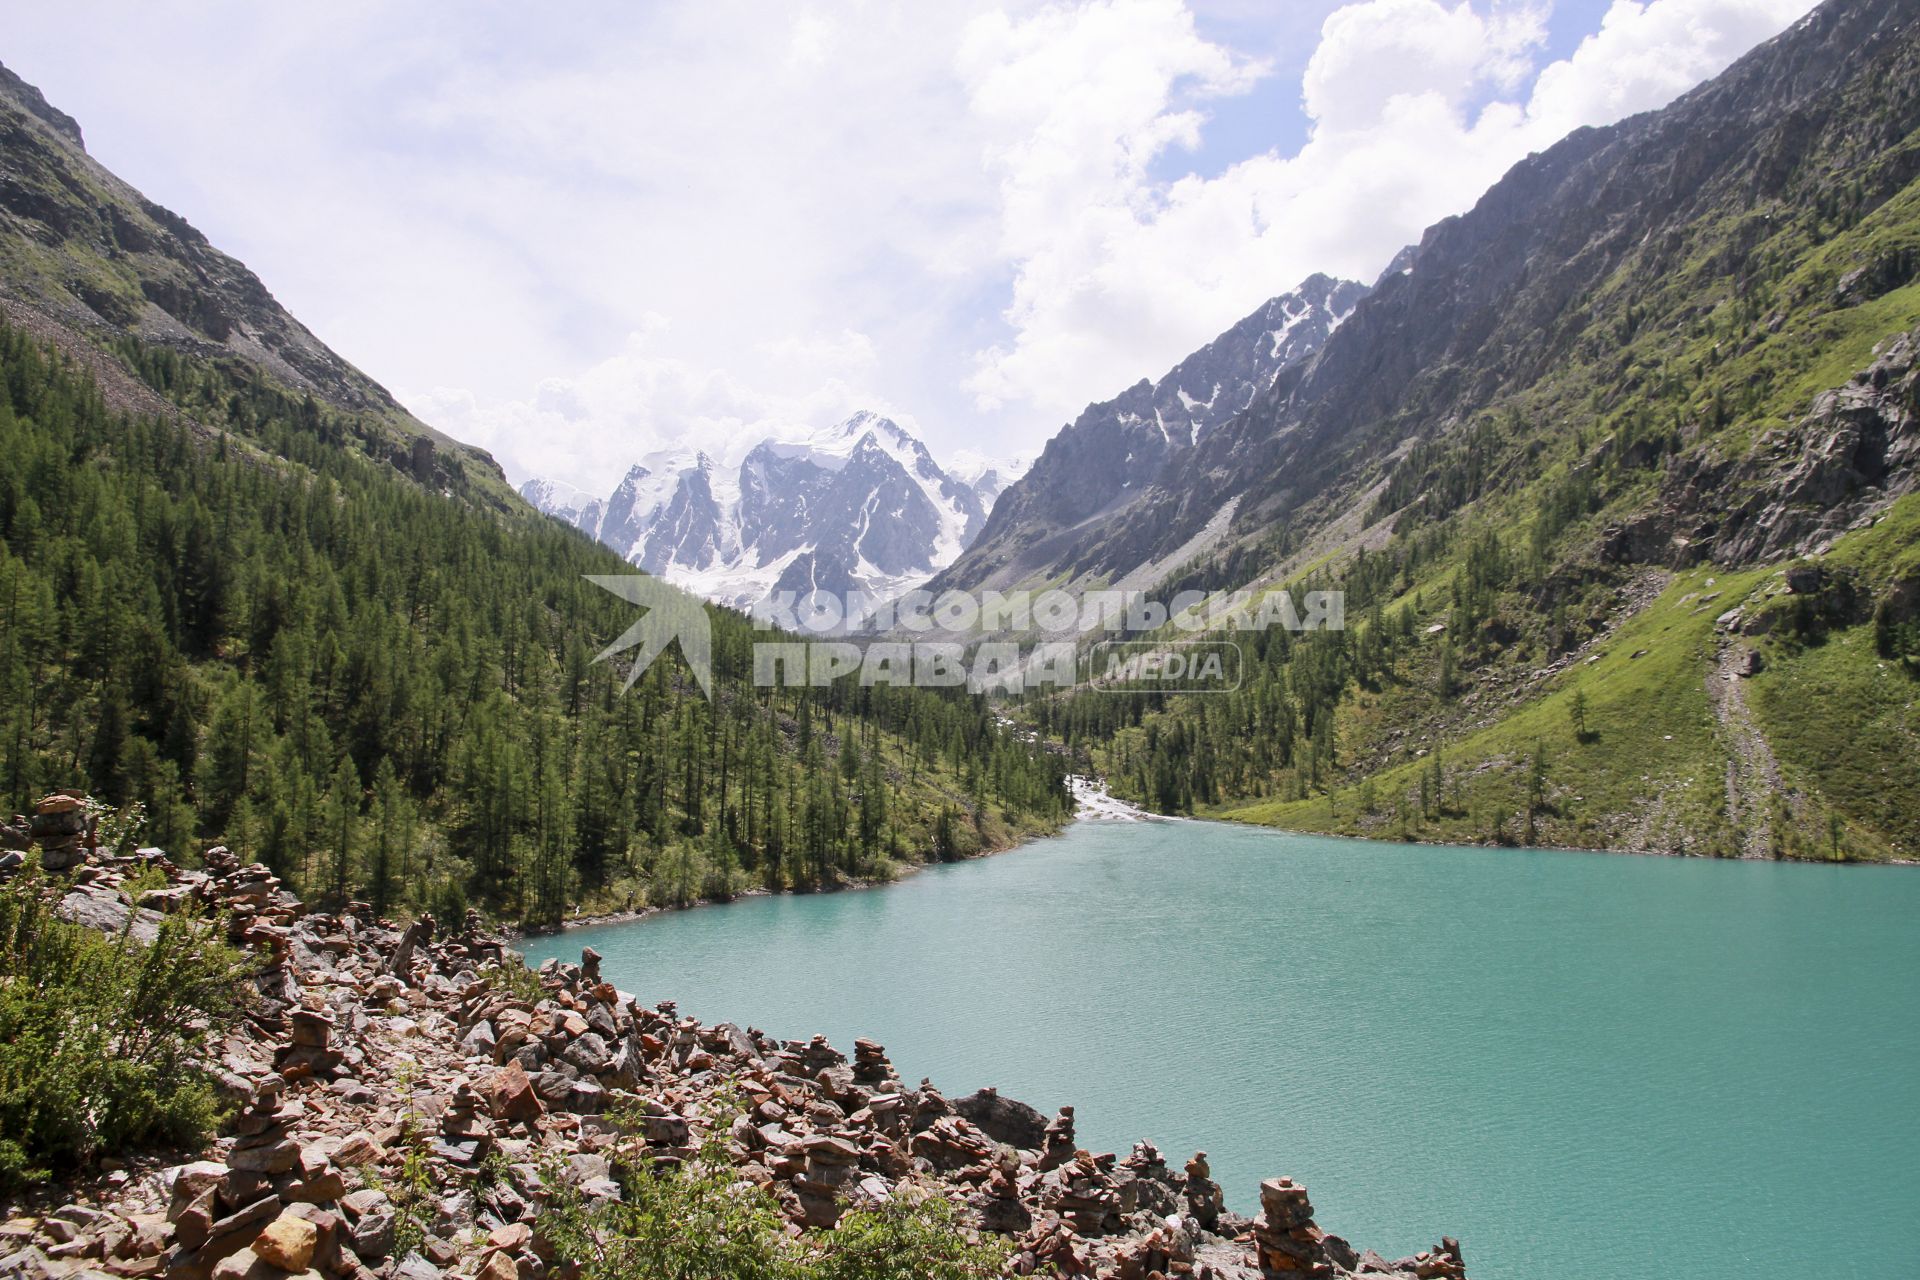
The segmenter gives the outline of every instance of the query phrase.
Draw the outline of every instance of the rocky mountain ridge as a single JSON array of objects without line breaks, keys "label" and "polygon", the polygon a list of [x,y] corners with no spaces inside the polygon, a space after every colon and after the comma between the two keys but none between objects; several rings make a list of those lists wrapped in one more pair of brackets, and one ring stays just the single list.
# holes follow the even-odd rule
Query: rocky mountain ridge
[{"label": "rocky mountain ridge", "polygon": [[[1672,291],[1699,268],[1749,281],[1764,271],[1764,244],[1777,229],[1769,214],[1840,168],[1861,185],[1855,197],[1870,209],[1900,190],[1920,171],[1920,156],[1903,143],[1920,117],[1920,102],[1901,79],[1913,61],[1914,5],[1897,0],[1828,4],[1668,107],[1602,128],[1585,128],[1512,168],[1468,213],[1438,222],[1386,273],[1312,359],[1293,362],[1245,410],[1174,457],[1130,500],[1098,513],[1030,570],[1118,577],[1191,544],[1230,501],[1236,510],[1218,542],[1257,537],[1281,522],[1310,527],[1335,520],[1388,472],[1409,444],[1459,428],[1499,399],[1527,392],[1579,355],[1601,351],[1621,333],[1616,299]],[[1880,297],[1914,278],[1914,259],[1897,254],[1859,267],[1854,293]],[[1028,528],[989,531],[1015,542],[1038,542],[1059,522],[1030,515]],[[956,586],[987,577],[983,550],[947,576]]]},{"label": "rocky mountain ridge", "polygon": [[1390,839],[1558,845],[1721,856],[1906,861],[1920,845],[1920,776],[1911,751],[1920,656],[1915,346],[1920,310],[1920,15],[1916,0],[1829,2],[1666,108],[1572,135],[1514,167],[1466,213],[1429,227],[1311,359],[1288,366],[1250,407],[1172,458],[1145,490],[1056,536],[1043,520],[1007,538],[1034,548],[1022,572],[1083,587],[1118,582],[1157,593],[1337,589],[1347,604],[1344,633],[1261,641],[1243,690],[1212,699],[1142,696],[1126,715],[1090,696],[1035,710],[1035,719],[1088,748],[1119,794],[1167,810]]},{"label": "rocky mountain ridge", "polygon": [[772,592],[892,595],[924,580],[954,560],[978,533],[994,500],[1012,479],[1014,465],[973,460],[964,476],[940,465],[916,434],[883,415],[863,411],[808,437],[763,439],[732,468],[699,451],[661,452],[640,460],[604,500],[548,479],[529,480],[519,491],[532,505],[596,538],[633,564],[721,603],[749,609]]},{"label": "rocky mountain ridge", "polygon": [[1352,313],[1369,291],[1364,285],[1315,274],[1287,293],[1274,297],[1154,381],[1143,379],[1115,398],[1092,405],[1050,440],[1026,474],[1006,490],[974,546],[938,579],[938,586],[964,589],[1003,588],[1079,565],[1085,527],[1097,527],[1153,487],[1162,473],[1254,403],[1285,370],[1311,358]]},{"label": "rocky mountain ridge", "polygon": [[257,961],[247,1011],[205,1066],[237,1109],[221,1137],[183,1164],[136,1155],[81,1183],[44,1188],[9,1209],[0,1234],[0,1273],[45,1280],[102,1275],[193,1280],[441,1280],[531,1280],[570,1273],[552,1225],[554,1203],[618,1203],[642,1169],[659,1175],[718,1159],[726,1175],[770,1195],[798,1238],[829,1232],[846,1214],[916,1197],[942,1197],[975,1233],[1011,1242],[1008,1273],[1133,1280],[1177,1274],[1207,1280],[1365,1275],[1387,1280],[1464,1280],[1456,1242],[1396,1263],[1356,1249],[1316,1225],[1306,1189],[1283,1177],[1263,1182],[1255,1219],[1229,1214],[1202,1152],[1176,1171],[1148,1141],[1123,1158],[1079,1148],[1071,1107],[1050,1118],[991,1090],[950,1100],[928,1082],[907,1086],[876,1042],[857,1040],[851,1059],[821,1039],[781,1042],[747,1027],[702,1024],[666,1000],[650,1007],[606,981],[590,948],[578,966],[549,961],[534,975],[472,914],[449,928],[424,915],[407,924],[378,919],[364,903],[325,913],[300,902],[265,868],[215,847],[191,870],[153,849],[122,857],[98,852],[90,825],[70,830],[78,799],[56,795],[22,825],[59,853],[56,872],[29,871],[23,851],[0,856],[0,878],[37,873],[63,916],[104,931],[151,937],[164,913],[200,910]]}]

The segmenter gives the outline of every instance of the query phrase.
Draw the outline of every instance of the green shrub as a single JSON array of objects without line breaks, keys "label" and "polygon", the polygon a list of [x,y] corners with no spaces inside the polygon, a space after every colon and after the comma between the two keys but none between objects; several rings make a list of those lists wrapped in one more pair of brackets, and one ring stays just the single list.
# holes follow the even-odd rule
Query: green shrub
[{"label": "green shrub", "polygon": [[29,873],[0,889],[0,1190],[83,1165],[100,1155],[145,1146],[187,1143],[204,1137],[216,1119],[218,1101],[198,1060],[211,1036],[236,1017],[246,961],[217,938],[206,922],[189,915],[167,917],[150,946],[125,933],[113,937],[56,918],[39,875]]},{"label": "green shrub", "polygon": [[527,965],[518,954],[509,952],[500,962],[487,964],[482,967],[480,977],[490,989],[501,992],[529,1005],[536,1004],[546,997],[547,992],[538,973]]},{"label": "green shrub", "polygon": [[739,1178],[721,1151],[710,1149],[678,1171],[629,1166],[621,1168],[624,1202],[590,1205],[571,1187],[558,1188],[540,1228],[562,1259],[581,1264],[581,1280],[795,1280],[776,1204],[764,1190]]},{"label": "green shrub", "polygon": [[881,1208],[847,1213],[833,1230],[815,1237],[816,1254],[800,1271],[807,1280],[973,1280],[1001,1275],[1009,1250],[995,1239],[979,1244],[968,1239],[953,1205],[936,1195],[922,1199],[898,1198]]},{"label": "green shrub", "polygon": [[553,1172],[545,1179],[555,1189],[539,1228],[563,1260],[580,1265],[580,1280],[984,1280],[1001,1275],[1010,1252],[1000,1241],[975,1242],[964,1228],[954,1207],[935,1193],[917,1197],[910,1186],[883,1208],[847,1212],[835,1228],[789,1237],[777,1203],[768,1191],[741,1176],[729,1161],[723,1138],[729,1117],[719,1114],[696,1158],[677,1168],[649,1165],[641,1148],[614,1166],[625,1196],[622,1202],[591,1204]]}]

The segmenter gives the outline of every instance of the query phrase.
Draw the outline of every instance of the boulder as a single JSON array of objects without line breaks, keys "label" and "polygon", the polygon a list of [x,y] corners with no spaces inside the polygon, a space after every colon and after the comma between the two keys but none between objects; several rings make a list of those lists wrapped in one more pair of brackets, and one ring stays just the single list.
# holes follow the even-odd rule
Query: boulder
[{"label": "boulder", "polygon": [[518,1061],[512,1061],[490,1076],[483,1090],[494,1118],[508,1123],[529,1122],[538,1118],[543,1110],[541,1102],[535,1091],[532,1081]]},{"label": "boulder", "polygon": [[318,1240],[318,1231],[314,1223],[290,1214],[283,1214],[266,1226],[252,1242],[252,1251],[270,1265],[291,1272],[304,1272],[312,1260]]},{"label": "boulder", "polygon": [[1047,1121],[1043,1114],[1024,1103],[1003,1097],[994,1088],[984,1088],[973,1094],[956,1100],[952,1103],[955,1112],[972,1123],[994,1141],[1023,1150],[1040,1149],[1046,1137]]}]

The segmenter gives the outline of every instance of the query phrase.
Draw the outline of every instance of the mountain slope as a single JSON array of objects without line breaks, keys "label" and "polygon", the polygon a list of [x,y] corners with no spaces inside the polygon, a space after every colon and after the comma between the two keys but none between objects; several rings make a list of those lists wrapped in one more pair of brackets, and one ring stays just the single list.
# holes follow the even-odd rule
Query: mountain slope
[{"label": "mountain slope", "polygon": [[632,609],[585,578],[632,571],[620,558],[522,504],[483,455],[433,435],[277,307],[249,273],[85,158],[75,129],[15,80],[0,92],[0,491],[0,790],[12,813],[53,788],[81,787],[119,807],[109,838],[153,840],[183,859],[228,840],[318,898],[433,909],[457,919],[470,901],[527,920],[553,921],[578,906],[628,906],[889,874],[896,865],[971,853],[1059,820],[1067,805],[1058,763],[1003,731],[980,699],[937,691],[755,686],[748,620],[712,608],[714,700],[703,699],[679,661],[657,661],[626,695],[623,666],[593,658],[634,621]]},{"label": "mountain slope", "polygon": [[1468,213],[1428,230],[1404,274],[1390,273],[1310,362],[1285,371],[1252,408],[1170,464],[1140,501],[1084,530],[1075,565],[1113,575],[1163,560],[1230,505],[1235,514],[1215,546],[1175,567],[1161,585],[1263,589],[1277,583],[1344,588],[1351,629],[1331,636],[1259,638],[1245,695],[1135,703],[1133,720],[1090,697],[1039,710],[1060,731],[1099,748],[1120,789],[1165,804],[1340,831],[1692,852],[1878,857],[1917,851],[1916,687],[1908,675],[1920,581],[1912,554],[1916,394],[1911,352],[1920,298],[1920,4],[1871,0],[1827,6],[1665,110],[1574,136],[1517,166]]},{"label": "mountain slope", "polygon": [[1586,129],[1514,167],[1469,213],[1431,227],[1403,272],[1389,272],[1313,361],[1295,364],[1245,413],[1169,466],[1142,500],[1082,535],[1084,565],[1109,575],[1124,572],[1182,546],[1228,501],[1236,501],[1235,530],[1260,530],[1280,520],[1322,521],[1380,477],[1405,441],[1439,432],[1549,377],[1571,358],[1602,362],[1624,331],[1647,323],[1649,306],[1675,321],[1697,302],[1700,284],[1751,284],[1779,268],[1791,229],[1773,225],[1771,209],[1798,209],[1830,182],[1828,195],[1871,210],[1907,185],[1917,162],[1902,148],[1914,103],[1887,58],[1902,65],[1907,5],[1877,3],[1829,7],[1668,108],[1604,129]]},{"label": "mountain slope", "polygon": [[1254,402],[1282,371],[1311,357],[1344,321],[1367,291],[1364,286],[1315,274],[1290,293],[1273,298],[1154,382],[1143,380],[1113,399],[1092,405],[1053,438],[1024,477],[1006,489],[976,543],[936,583],[937,588],[1001,589],[1032,578],[1083,569],[1084,523],[1124,523],[1121,513],[1167,469]]},{"label": "mountain slope", "polygon": [[501,471],[486,453],[454,441],[413,418],[380,386],[333,352],[279,305],[252,271],[218,250],[182,217],[148,200],[88,156],[79,126],[10,71],[0,66],[0,310],[8,319],[88,362],[118,406],[156,409],[149,392],[97,350],[119,336],[245,373],[248,380],[343,412],[362,451],[425,484],[503,509],[511,500]]}]

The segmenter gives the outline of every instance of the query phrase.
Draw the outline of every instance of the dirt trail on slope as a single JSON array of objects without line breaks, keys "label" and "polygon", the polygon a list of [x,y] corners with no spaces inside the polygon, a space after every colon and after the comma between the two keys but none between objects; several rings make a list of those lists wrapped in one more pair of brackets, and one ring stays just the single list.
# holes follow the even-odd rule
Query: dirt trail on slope
[{"label": "dirt trail on slope", "polygon": [[1729,751],[1726,779],[1728,817],[1742,858],[1771,858],[1777,856],[1773,829],[1772,796],[1786,792],[1779,766],[1747,703],[1741,669],[1745,653],[1723,635],[1719,640],[1714,664],[1706,678],[1708,696]]}]

